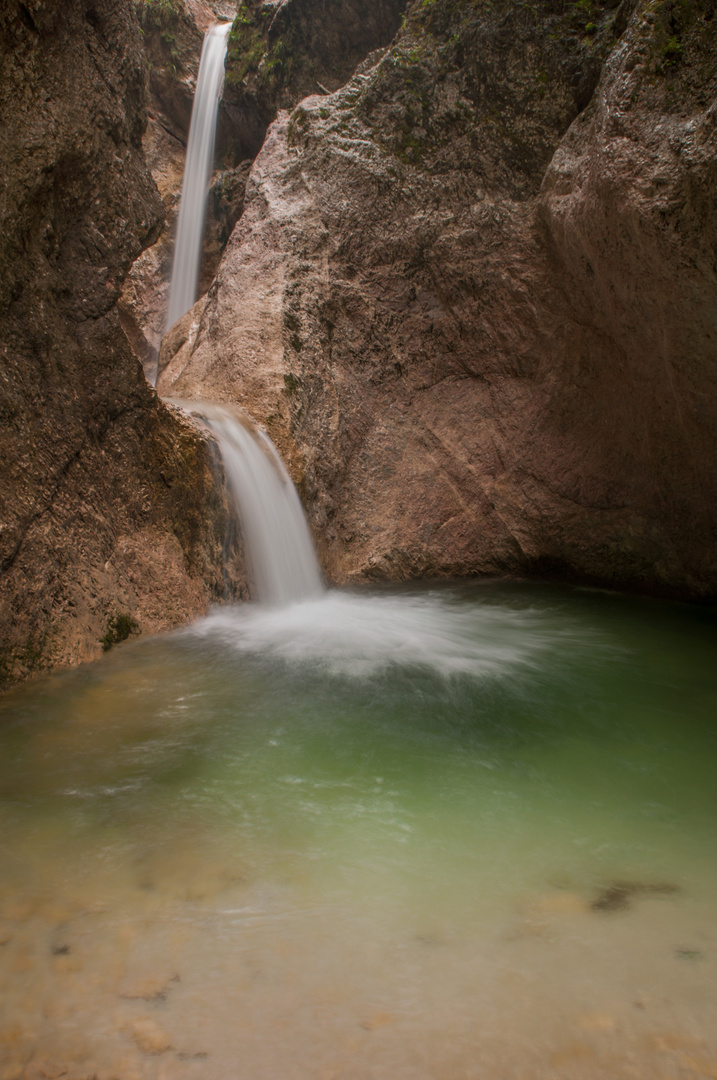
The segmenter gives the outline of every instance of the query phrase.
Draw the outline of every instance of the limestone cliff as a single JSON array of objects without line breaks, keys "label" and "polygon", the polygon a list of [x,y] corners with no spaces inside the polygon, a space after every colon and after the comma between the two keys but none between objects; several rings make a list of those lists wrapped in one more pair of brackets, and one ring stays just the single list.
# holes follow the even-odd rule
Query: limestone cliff
[{"label": "limestone cliff", "polygon": [[390,50],[369,60],[341,90],[308,98],[274,124],[249,177],[245,211],[227,247],[214,286],[165,343],[160,387],[166,392],[238,401],[266,424],[301,486],[326,566],[334,579],[472,573],[545,573],[689,597],[714,596],[716,587],[716,341],[717,48],[710,0],[623,0],[622,4],[541,0],[529,5],[509,0],[416,0]]},{"label": "limestone cliff", "polygon": [[255,157],[261,147],[269,124],[276,118],[278,108],[290,108],[308,94],[329,92],[340,88],[373,50],[388,45],[398,29],[407,0],[241,0],[230,35],[226,66],[226,86],[220,114],[219,146],[231,146],[237,158]]},{"label": "limestone cliff", "polygon": [[233,19],[227,58],[225,89],[218,116],[216,167],[210,192],[199,285],[200,296],[210,287],[227,240],[242,211],[246,181],[251,161],[257,154],[279,107],[292,107],[311,90],[341,87],[370,51],[391,42],[407,0],[292,0],[262,3],[225,0],[139,0],[139,10],[150,71],[149,121],[143,144],[147,159],[165,205],[165,223],[157,242],[133,264],[118,308],[125,332],[150,381],[155,381],[158,352],[166,324],[172,257],[192,103],[203,34],[212,21]]},{"label": "limestone cliff", "polygon": [[36,668],[97,656],[107,625],[119,615],[130,617],[142,630],[168,628],[202,611],[211,595],[222,594],[223,495],[214,478],[212,450],[190,425],[156,399],[127,344],[114,309],[128,265],[158,235],[163,206],[145,165],[141,145],[145,121],[146,67],[133,4],[108,0],[9,0],[0,11],[0,157],[3,183],[0,210],[0,416],[3,467],[0,473],[0,680],[13,680]]}]

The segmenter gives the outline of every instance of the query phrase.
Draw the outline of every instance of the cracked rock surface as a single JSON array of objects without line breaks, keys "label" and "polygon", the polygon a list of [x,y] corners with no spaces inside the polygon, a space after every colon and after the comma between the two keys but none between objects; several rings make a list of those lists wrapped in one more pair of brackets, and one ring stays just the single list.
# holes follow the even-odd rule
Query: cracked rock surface
[{"label": "cracked rock surface", "polygon": [[547,574],[690,598],[714,596],[717,579],[715,551],[717,366],[715,362],[717,143],[715,23],[707,0],[572,4],[543,0],[533,6],[426,0],[413,4],[391,49],[372,58],[335,94],[307,98],[273,125],[249,176],[244,213],[230,240],[212,288],[163,345],[161,391],[238,402],[266,425],[300,485],[325,565],[334,580],[482,573]]},{"label": "cracked rock surface", "polygon": [[4,166],[0,219],[0,575],[0,683],[16,680],[34,669],[88,659],[101,653],[100,641],[110,618],[127,613],[143,631],[169,628],[204,610],[210,597],[221,593],[221,550],[225,512],[221,489],[215,478],[211,446],[179,414],[162,405],[147,384],[121,330],[114,306],[130,262],[157,236],[163,208],[140,151],[145,117],[145,65],[133,6],[104,0],[60,0],[52,5],[30,0],[4,5],[0,14],[0,158]]}]

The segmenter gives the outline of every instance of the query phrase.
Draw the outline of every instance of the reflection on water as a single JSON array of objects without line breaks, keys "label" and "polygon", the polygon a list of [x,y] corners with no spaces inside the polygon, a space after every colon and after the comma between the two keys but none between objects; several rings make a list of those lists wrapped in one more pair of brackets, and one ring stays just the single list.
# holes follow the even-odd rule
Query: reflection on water
[{"label": "reflection on water", "polygon": [[251,607],[218,611],[186,632],[119,647],[96,665],[45,680],[4,697],[0,712],[0,1077],[168,1080],[448,1080],[717,1077],[717,757],[715,627],[711,612],[585,591],[529,586],[478,586],[331,594],[284,611]]}]

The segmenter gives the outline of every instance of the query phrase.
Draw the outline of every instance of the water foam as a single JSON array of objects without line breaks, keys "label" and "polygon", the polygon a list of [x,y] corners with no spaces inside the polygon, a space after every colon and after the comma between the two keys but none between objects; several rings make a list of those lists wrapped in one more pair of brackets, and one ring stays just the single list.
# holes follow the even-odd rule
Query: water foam
[{"label": "water foam", "polygon": [[434,592],[424,596],[364,595],[335,590],[279,609],[250,604],[217,608],[184,633],[214,639],[245,654],[262,655],[305,667],[312,666],[330,674],[364,677],[396,667],[421,667],[441,676],[464,675],[479,677],[501,675],[513,668],[537,665],[540,654],[554,645],[559,634],[552,622],[534,611],[474,603],[467,604]]}]

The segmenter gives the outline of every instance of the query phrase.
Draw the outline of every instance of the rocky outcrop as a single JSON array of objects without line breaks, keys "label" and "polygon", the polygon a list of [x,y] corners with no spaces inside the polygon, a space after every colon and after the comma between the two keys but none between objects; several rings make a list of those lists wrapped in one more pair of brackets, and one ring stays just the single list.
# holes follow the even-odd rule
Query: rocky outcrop
[{"label": "rocky outcrop", "polygon": [[398,29],[407,0],[270,0],[244,0],[239,5],[230,36],[226,64],[226,86],[219,119],[219,147],[230,145],[237,159],[254,158],[261,147],[269,124],[275,119],[278,110],[290,108],[308,94],[329,93],[344,85],[355,69],[372,51],[389,44]]},{"label": "rocky outcrop", "polygon": [[714,261],[717,184],[715,25],[708,0],[625,0],[619,5],[541,0],[533,5],[422,0],[413,4],[394,46],[332,95],[312,96],[275,123],[250,175],[245,212],[228,245],[213,287],[164,345],[162,391],[239,402],[268,427],[299,481],[327,569],[334,579],[477,573],[543,573],[695,598],[716,594],[715,506],[717,497],[715,319],[717,292]]},{"label": "rocky outcrop", "polygon": [[34,669],[86,659],[101,652],[100,640],[117,619],[146,631],[170,627],[202,611],[210,597],[222,595],[223,494],[215,472],[212,447],[175,411],[161,404],[146,382],[120,328],[115,306],[128,266],[159,233],[163,206],[145,165],[141,145],[145,119],[145,63],[133,4],[104,0],[59,0],[51,5],[35,0],[12,1],[0,12],[0,97],[3,182],[0,210],[0,415],[3,467],[0,477],[0,681],[11,681]]}]

